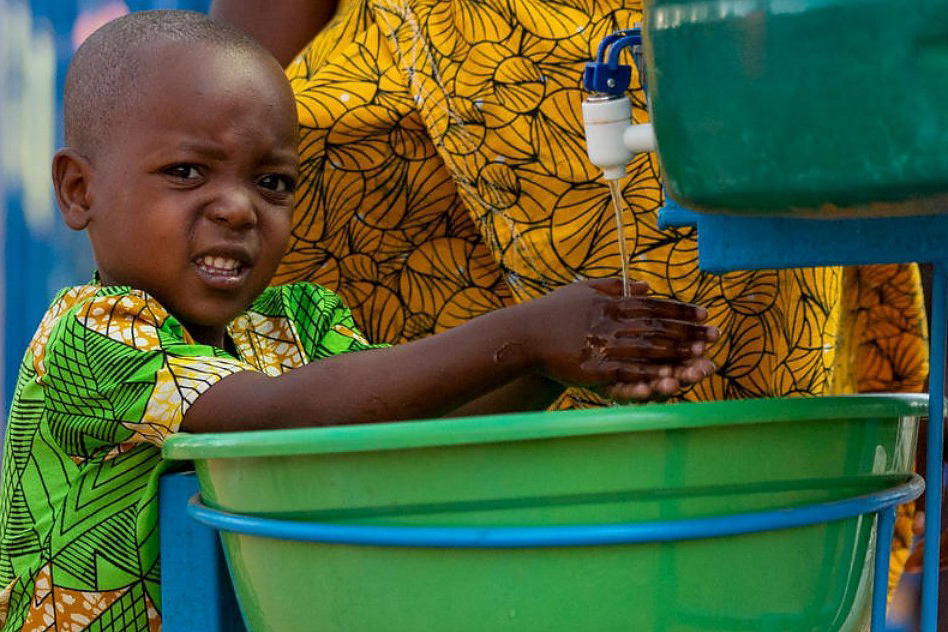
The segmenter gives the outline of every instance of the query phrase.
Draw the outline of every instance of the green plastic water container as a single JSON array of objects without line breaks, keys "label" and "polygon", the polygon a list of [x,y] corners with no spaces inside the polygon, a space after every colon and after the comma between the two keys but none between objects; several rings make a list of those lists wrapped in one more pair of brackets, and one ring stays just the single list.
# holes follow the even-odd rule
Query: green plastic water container
[{"label": "green plastic water container", "polygon": [[[194,461],[206,505],[250,516],[339,525],[443,526],[513,526],[598,525],[674,520],[794,507],[842,499],[886,489],[906,479],[912,465],[918,418],[928,410],[923,396],[877,396],[656,405],[417,422],[211,435],[177,435],[165,442],[165,457]],[[858,630],[867,622],[873,553],[874,518],[870,515],[821,524],[761,533],[663,543],[496,549],[394,547],[295,541],[224,532],[223,541],[244,616],[252,630],[473,630]]]},{"label": "green plastic water container", "polygon": [[754,212],[826,216],[916,214],[948,211],[948,2],[941,0],[762,0],[650,0],[646,10],[645,44],[653,122],[668,190],[680,204],[694,209],[741,213]]}]

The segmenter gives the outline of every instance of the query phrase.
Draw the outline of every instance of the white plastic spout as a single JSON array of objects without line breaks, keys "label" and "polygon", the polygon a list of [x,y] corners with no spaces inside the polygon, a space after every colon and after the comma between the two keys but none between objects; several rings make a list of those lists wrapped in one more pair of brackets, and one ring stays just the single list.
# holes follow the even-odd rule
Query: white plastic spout
[{"label": "white plastic spout", "polygon": [[644,123],[627,126],[623,134],[623,142],[626,148],[634,154],[642,152],[656,151],[657,147],[654,131],[651,123]]},{"label": "white plastic spout", "polygon": [[654,151],[656,147],[654,134],[651,124],[632,124],[632,104],[626,96],[596,95],[591,96],[582,103],[582,110],[587,146],[587,154],[592,164],[602,169],[605,180],[616,180],[626,176],[626,165],[631,161],[635,154],[644,151]]}]

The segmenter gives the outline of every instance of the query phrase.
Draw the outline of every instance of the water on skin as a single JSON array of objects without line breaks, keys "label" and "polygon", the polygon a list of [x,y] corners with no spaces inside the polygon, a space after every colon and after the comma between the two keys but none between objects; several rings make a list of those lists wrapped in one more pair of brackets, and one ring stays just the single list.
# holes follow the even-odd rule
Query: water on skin
[{"label": "water on skin", "polygon": [[623,285],[623,296],[626,297],[630,296],[629,287],[628,264],[629,261],[626,247],[625,232],[622,210],[623,206],[620,187],[618,180],[607,180],[609,186],[616,220],[620,259],[621,259],[621,277]]}]

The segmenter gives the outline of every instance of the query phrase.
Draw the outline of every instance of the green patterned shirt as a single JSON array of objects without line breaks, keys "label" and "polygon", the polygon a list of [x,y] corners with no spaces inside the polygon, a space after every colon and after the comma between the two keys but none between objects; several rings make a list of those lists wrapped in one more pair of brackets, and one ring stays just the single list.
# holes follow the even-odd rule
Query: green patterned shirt
[{"label": "green patterned shirt", "polygon": [[240,357],[215,347],[196,343],[179,322],[148,294],[127,287],[88,285],[64,289],[51,304],[23,359],[6,430],[0,503],[0,619],[2,630],[160,630],[160,585],[157,490],[159,476],[167,469],[159,449],[165,437],[177,431],[188,407],[215,382],[238,371],[258,371],[274,376],[323,357],[371,347],[355,329],[350,312],[333,293],[310,283],[269,288],[227,328]]}]

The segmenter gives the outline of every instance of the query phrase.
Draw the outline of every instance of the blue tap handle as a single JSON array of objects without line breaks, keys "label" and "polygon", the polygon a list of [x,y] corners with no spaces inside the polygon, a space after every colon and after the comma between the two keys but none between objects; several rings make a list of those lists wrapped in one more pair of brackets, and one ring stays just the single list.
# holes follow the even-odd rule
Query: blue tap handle
[{"label": "blue tap handle", "polygon": [[587,91],[601,93],[617,95],[622,94],[627,90],[630,84],[632,71],[631,66],[619,64],[618,59],[622,50],[642,44],[641,29],[636,28],[616,32],[605,37],[599,45],[596,61],[587,63],[584,69],[584,86]]},{"label": "blue tap handle", "polygon": [[638,34],[640,35],[641,30],[636,28],[617,31],[604,37],[600,43],[597,51],[596,62],[603,63],[606,61],[606,55],[609,47],[615,42],[621,38]]}]

